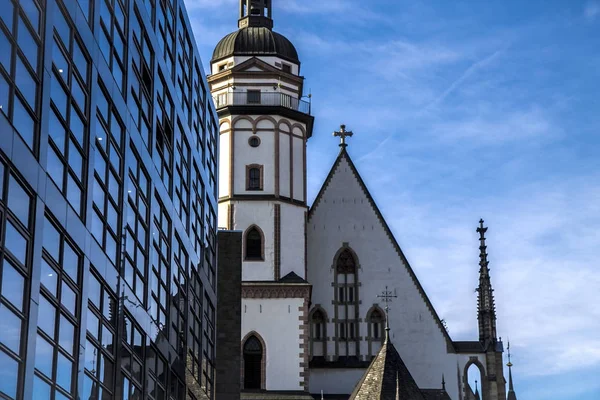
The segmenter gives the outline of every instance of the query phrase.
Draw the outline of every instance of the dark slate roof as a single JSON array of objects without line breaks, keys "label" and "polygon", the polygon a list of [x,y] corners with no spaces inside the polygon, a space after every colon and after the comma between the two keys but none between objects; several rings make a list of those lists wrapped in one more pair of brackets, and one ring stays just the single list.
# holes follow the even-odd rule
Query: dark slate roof
[{"label": "dark slate roof", "polygon": [[425,400],[421,392],[393,344],[387,339],[379,352],[355,388],[349,400]]},{"label": "dark slate roof", "polygon": [[457,353],[484,353],[485,350],[481,342],[477,341],[454,341],[453,344],[455,349]]},{"label": "dark slate roof", "polygon": [[285,276],[279,279],[278,282],[281,283],[308,283],[307,281],[299,276],[294,272],[292,271]]},{"label": "dark slate roof", "polygon": [[217,45],[213,53],[212,62],[216,61],[220,59],[235,55],[246,56],[277,56],[292,62],[299,64],[299,59],[298,54],[293,44],[284,36],[265,27],[250,26],[240,29],[225,36]]},{"label": "dark slate roof", "polygon": [[341,147],[340,152],[322,186],[308,212],[308,220],[310,221],[315,211],[318,207],[321,201],[326,189],[330,183],[336,171],[341,163],[342,159],[346,159],[350,168],[370,203],[386,233],[400,258],[403,262],[408,272],[436,322],[439,328],[446,340],[447,347],[449,352],[455,352],[453,342],[418,279],[392,232],[359,173],[356,167],[350,157],[345,147]]},{"label": "dark slate roof", "polygon": [[448,394],[444,389],[421,389],[421,392],[425,400],[452,400]]},{"label": "dark slate roof", "polygon": [[313,396],[303,391],[274,391],[256,390],[258,391],[242,390],[240,397],[241,400],[313,400]]}]

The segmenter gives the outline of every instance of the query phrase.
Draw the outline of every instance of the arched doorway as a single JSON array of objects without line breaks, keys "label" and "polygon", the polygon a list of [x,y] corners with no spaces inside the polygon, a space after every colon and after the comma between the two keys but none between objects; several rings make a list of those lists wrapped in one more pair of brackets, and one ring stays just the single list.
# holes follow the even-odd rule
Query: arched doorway
[{"label": "arched doorway", "polygon": [[262,372],[263,364],[263,347],[260,341],[255,335],[251,335],[246,341],[243,348],[244,376],[244,389],[261,389],[263,370]]}]

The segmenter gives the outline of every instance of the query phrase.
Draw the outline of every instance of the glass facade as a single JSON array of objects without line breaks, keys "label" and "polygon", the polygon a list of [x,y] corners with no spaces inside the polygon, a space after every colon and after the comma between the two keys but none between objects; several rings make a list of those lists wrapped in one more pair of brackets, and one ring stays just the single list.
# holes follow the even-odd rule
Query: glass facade
[{"label": "glass facade", "polygon": [[0,399],[214,399],[217,172],[217,115],[207,95],[207,83],[182,0],[2,0],[0,8]]}]

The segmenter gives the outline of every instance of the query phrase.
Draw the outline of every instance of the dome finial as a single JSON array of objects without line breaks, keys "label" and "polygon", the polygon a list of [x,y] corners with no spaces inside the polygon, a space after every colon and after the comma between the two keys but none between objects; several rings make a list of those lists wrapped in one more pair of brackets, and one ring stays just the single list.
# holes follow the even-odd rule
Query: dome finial
[{"label": "dome finial", "polygon": [[238,23],[238,27],[241,29],[247,27],[265,27],[269,29],[273,29],[272,10],[272,0],[240,0],[240,10]]}]

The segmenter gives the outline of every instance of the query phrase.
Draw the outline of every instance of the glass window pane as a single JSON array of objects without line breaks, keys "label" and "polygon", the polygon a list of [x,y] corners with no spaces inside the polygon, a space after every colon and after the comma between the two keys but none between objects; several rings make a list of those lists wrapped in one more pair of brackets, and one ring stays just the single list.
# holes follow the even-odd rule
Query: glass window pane
[{"label": "glass window pane", "polygon": [[57,31],[66,48],[69,48],[70,40],[70,28],[66,21],[64,16],[60,9],[57,6],[55,9],[53,21],[55,30]]},{"label": "glass window pane", "polygon": [[99,332],[99,321],[95,314],[91,312],[89,312],[87,316],[87,329],[89,332],[94,338],[98,338]]},{"label": "glass window pane", "polygon": [[74,64],[84,82],[87,82],[88,62],[84,55],[85,54],[76,40],[73,47],[73,58]]},{"label": "glass window pane", "polygon": [[41,267],[41,284],[47,289],[55,296],[57,295],[57,274],[55,270],[42,258]]},{"label": "glass window pane", "polygon": [[85,110],[86,108],[86,95],[78,80],[74,78],[73,77],[71,84],[71,91],[73,98],[78,106],[81,110]]},{"label": "glass window pane", "polygon": [[13,124],[16,129],[27,145],[32,149],[34,148],[34,139],[35,123],[31,115],[19,99],[15,98],[14,104],[13,119]]},{"label": "glass window pane", "polygon": [[48,156],[48,160],[46,170],[49,175],[56,184],[61,191],[63,190],[64,169],[64,165],[60,158],[52,147],[48,146],[48,150],[47,154]]},{"label": "glass window pane", "polygon": [[44,248],[54,259],[58,263],[60,259],[59,257],[60,251],[60,234],[51,222],[46,218],[44,222],[43,243]]},{"label": "glass window pane", "polygon": [[[0,63],[4,68],[7,73],[10,73],[12,49],[11,44],[9,40],[4,33],[4,31],[0,29],[0,48],[4,50],[0,54]],[[1,7],[4,8],[6,7]]]},{"label": "glass window pane", "polygon": [[26,260],[27,252],[27,240],[19,232],[13,225],[9,220],[6,224],[5,243],[5,248],[9,250],[16,258],[19,261],[24,265]]},{"label": "glass window pane", "polygon": [[62,282],[61,302],[65,308],[75,316],[76,315],[77,297],[75,293],[69,286],[66,282]]},{"label": "glass window pane", "polygon": [[56,146],[61,153],[64,153],[65,149],[65,136],[66,134],[65,129],[59,119],[54,110],[51,110],[49,118],[49,135]]},{"label": "glass window pane", "polygon": [[4,176],[5,168],[3,163],[1,161],[0,163],[0,200],[3,200],[4,196]]},{"label": "glass window pane", "polygon": [[89,283],[87,292],[88,294],[88,298],[99,310],[100,306],[100,296],[101,296],[100,292],[101,290],[100,283],[93,274],[89,274]]},{"label": "glass window pane", "polygon": [[39,14],[40,14],[39,10],[35,4],[33,0],[21,0],[20,2],[21,6],[25,12],[37,33],[39,30]]},{"label": "glass window pane", "polygon": [[12,31],[13,17],[13,13],[14,7],[12,3],[10,2],[4,2],[7,4],[3,4],[3,7],[0,7],[0,17],[4,23],[8,28],[9,31]]},{"label": "glass window pane", "polygon": [[38,399],[50,399],[50,393],[51,389],[49,385],[40,378],[37,376],[34,377],[33,392],[33,398]]},{"label": "glass window pane", "polygon": [[16,75],[16,83],[19,90],[31,108],[31,109],[36,110],[36,104],[37,84],[32,76],[25,66],[20,57],[17,58]]},{"label": "glass window pane", "polygon": [[72,279],[76,282],[78,282],[78,278],[77,274],[79,265],[79,257],[73,248],[68,242],[64,242],[63,259],[63,268]]},{"label": "glass window pane", "polygon": [[78,112],[77,113],[73,108],[70,117],[70,128],[72,133],[75,137],[80,146],[83,147],[83,141],[85,130],[85,125],[84,121]]},{"label": "glass window pane", "polygon": [[59,81],[60,79],[54,74],[51,80],[51,98],[62,117],[65,121],[67,118],[67,96],[64,90]]},{"label": "glass window pane", "polygon": [[2,329],[0,329],[0,342],[2,343],[15,353],[20,355],[20,342],[21,334],[22,320],[5,306],[0,305],[0,321],[2,321]]},{"label": "glass window pane", "polygon": [[40,296],[38,318],[38,327],[44,331],[52,338],[54,338],[55,327],[56,309],[44,296]]},{"label": "glass window pane", "polygon": [[10,87],[4,77],[2,73],[0,73],[0,110],[7,116],[9,111],[11,102],[9,95]]},{"label": "glass window pane", "polygon": [[75,326],[65,317],[61,315],[60,320],[59,345],[71,355],[73,355],[74,341],[74,336]]},{"label": "glass window pane", "polygon": [[34,71],[38,70],[37,69],[38,57],[38,45],[31,34],[28,28],[26,27],[22,18],[19,19],[18,44],[21,50],[26,57]]},{"label": "glass window pane", "polygon": [[2,351],[0,351],[0,391],[14,398],[16,397],[17,390],[18,376],[18,362],[12,358]]},{"label": "glass window pane", "polygon": [[83,171],[83,162],[82,155],[77,147],[71,139],[69,149],[69,164],[72,169],[80,180],[82,179]]},{"label": "glass window pane", "polygon": [[23,309],[24,287],[24,278],[9,262],[5,261],[3,266],[2,285],[2,296],[9,300],[17,308],[22,311]]},{"label": "glass window pane", "polygon": [[37,335],[37,340],[35,344],[35,368],[47,376],[52,377],[53,354],[54,350],[53,346],[40,335]]},{"label": "glass window pane", "polygon": [[71,389],[72,375],[72,362],[59,352],[58,357],[57,367],[56,374],[56,381],[58,385],[59,385],[68,391],[72,390]]},{"label": "glass window pane", "polygon": [[81,207],[81,190],[77,184],[76,184],[74,179],[71,173],[68,174],[67,191],[67,199],[71,205],[75,210],[80,215]]},{"label": "glass window pane", "polygon": [[29,224],[30,204],[31,200],[30,196],[25,192],[22,187],[15,179],[11,174],[9,179],[8,200],[8,205],[11,210],[27,228]]}]

